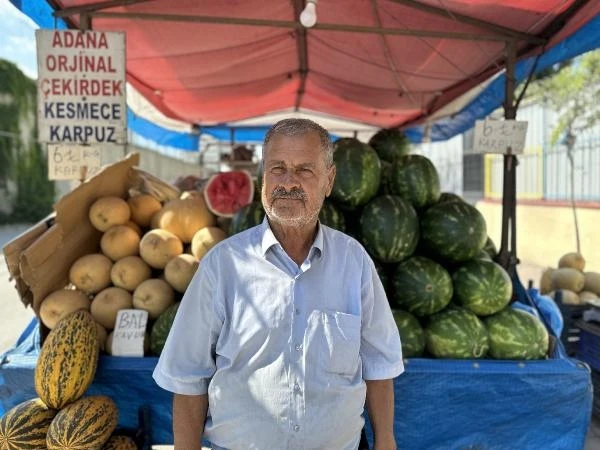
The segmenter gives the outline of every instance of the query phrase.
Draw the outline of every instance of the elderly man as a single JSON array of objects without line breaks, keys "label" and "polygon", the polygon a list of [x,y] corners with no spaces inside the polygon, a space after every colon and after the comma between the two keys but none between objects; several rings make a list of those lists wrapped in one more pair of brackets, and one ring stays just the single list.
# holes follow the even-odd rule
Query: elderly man
[{"label": "elderly man", "polygon": [[403,372],[400,338],[382,286],[373,263],[361,245],[349,236],[320,224],[317,218],[325,197],[331,193],[336,173],[333,161],[333,148],[327,131],[314,122],[303,119],[286,119],[275,124],[266,135],[263,150],[264,174],[261,199],[267,216],[262,224],[233,236],[214,247],[204,258],[184,297],[154,374],[157,384],[174,393],[173,422],[176,449],[187,450],[200,449],[201,437],[206,437],[215,449],[256,449],[260,450],[291,449],[354,450],[358,447],[364,420],[362,416],[365,401],[374,432],[374,449],[396,449],[393,428],[394,399],[392,379]]}]

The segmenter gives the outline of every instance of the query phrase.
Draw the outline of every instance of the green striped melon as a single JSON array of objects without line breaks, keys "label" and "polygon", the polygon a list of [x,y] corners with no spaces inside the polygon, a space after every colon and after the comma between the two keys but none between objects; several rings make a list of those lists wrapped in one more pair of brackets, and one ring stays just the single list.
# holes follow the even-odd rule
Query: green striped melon
[{"label": "green striped melon", "polygon": [[104,445],[110,438],[117,425],[118,419],[118,410],[114,401],[106,396],[100,395],[96,396],[85,397],[61,409],[52,422],[48,430],[46,442],[48,450],[101,450]]},{"label": "green striped melon", "polygon": [[261,202],[252,202],[249,204],[244,206],[236,211],[233,216],[230,225],[229,231],[231,235],[235,234],[260,224],[263,220],[265,215],[264,209]]},{"label": "green striped melon", "polygon": [[151,329],[150,338],[150,350],[152,354],[159,356],[163,349],[180,304],[180,302],[176,302],[159,315]]},{"label": "green striped melon", "polygon": [[486,357],[489,347],[489,341],[487,329],[483,322],[472,312],[464,308],[451,305],[444,310],[431,316],[425,329],[426,341],[426,348],[434,357],[448,359],[477,359]]},{"label": "green striped melon", "polygon": [[4,414],[0,420],[0,449],[5,450],[40,449],[46,449],[46,435],[49,427],[57,412],[56,410],[48,408],[41,399],[35,398],[21,403],[13,407]]},{"label": "green striped melon", "polygon": [[369,145],[373,147],[382,161],[393,162],[400,156],[406,154],[410,151],[410,142],[402,132],[397,129],[380,129],[369,141]]},{"label": "green striped melon", "polygon": [[394,163],[390,179],[390,189],[393,194],[400,196],[406,199],[417,209],[422,209],[437,202],[440,196],[440,182],[438,173],[432,162],[425,156],[414,154],[400,156]]},{"label": "green striped melon", "polygon": [[336,175],[332,191],[331,197],[340,207],[352,210],[365,204],[375,196],[379,188],[381,167],[379,157],[373,148],[353,138],[342,138],[335,142],[333,158],[336,168]]},{"label": "green striped melon", "polygon": [[542,359],[547,355],[549,346],[549,335],[547,329],[537,317],[524,311],[508,307],[497,313],[484,319],[485,324],[488,330],[490,342],[490,357],[497,359],[512,359],[519,360]]},{"label": "green striped melon", "polygon": [[393,164],[387,161],[381,160],[381,169],[380,186],[377,195],[391,195],[392,193],[390,187],[390,183],[392,172]]},{"label": "green striped melon", "polygon": [[497,257],[498,252],[497,248],[495,244],[492,239],[488,236],[484,245],[483,249],[489,256],[492,260]]},{"label": "green striped melon", "polygon": [[396,301],[399,307],[419,316],[426,316],[443,310],[451,301],[453,292],[452,280],[449,274],[442,266],[427,258],[420,256],[413,256],[397,265],[393,277],[393,284]]},{"label": "green striped melon", "polygon": [[439,203],[430,207],[423,215],[420,222],[422,242],[427,251],[437,258],[453,262],[461,262],[469,260],[475,257],[483,247],[487,238],[487,230],[485,220],[481,213],[474,207],[467,202],[456,202]]},{"label": "green striped melon", "polygon": [[479,316],[486,316],[494,314],[506,307],[512,298],[513,288],[511,279],[507,272],[499,265],[494,262],[480,259],[476,259],[467,262],[460,266],[453,274],[452,278],[454,286],[454,300]]},{"label": "green striped melon", "polygon": [[345,231],[345,224],[344,215],[342,211],[331,201],[325,200],[319,213],[319,219],[322,224],[341,231]]},{"label": "green striped melon", "polygon": [[444,203],[454,201],[465,201],[462,197],[457,194],[449,192],[442,192],[438,200],[438,203]]},{"label": "green striped melon", "polygon": [[36,365],[34,375],[35,390],[42,401],[51,408],[58,409],[80,398],[91,384],[96,370],[99,352],[96,323],[90,313],[84,310],[79,310],[61,319],[55,327],[51,330],[43,344]]},{"label": "green striped melon", "polygon": [[417,245],[419,237],[419,226],[417,214],[408,201],[396,196],[383,195],[374,199],[365,206],[360,217],[360,232],[363,245],[377,259],[382,262],[399,262],[409,257],[414,251]]},{"label": "green striped melon", "polygon": [[425,347],[425,333],[420,323],[416,317],[409,312],[397,309],[393,311],[393,315],[397,326],[398,326],[401,342],[403,358],[409,358],[421,356],[423,354]]}]

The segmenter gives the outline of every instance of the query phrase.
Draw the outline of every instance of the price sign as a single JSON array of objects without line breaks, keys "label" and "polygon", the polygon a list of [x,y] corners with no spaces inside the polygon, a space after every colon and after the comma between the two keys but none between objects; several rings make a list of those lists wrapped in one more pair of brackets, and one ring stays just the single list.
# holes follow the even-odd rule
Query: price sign
[{"label": "price sign", "polygon": [[509,152],[515,154],[522,153],[525,145],[526,134],[528,125],[528,121],[502,120],[476,120],[474,135],[473,152],[478,153],[505,153]]},{"label": "price sign", "polygon": [[48,145],[48,178],[51,180],[71,180],[75,179],[82,180],[88,178],[96,173],[99,169],[101,165],[100,148],[95,146],[57,145]]},{"label": "price sign", "polygon": [[133,309],[125,309],[118,311],[113,334],[111,354],[115,356],[121,356],[140,357],[144,356],[144,342],[148,317],[148,312],[143,310]]}]

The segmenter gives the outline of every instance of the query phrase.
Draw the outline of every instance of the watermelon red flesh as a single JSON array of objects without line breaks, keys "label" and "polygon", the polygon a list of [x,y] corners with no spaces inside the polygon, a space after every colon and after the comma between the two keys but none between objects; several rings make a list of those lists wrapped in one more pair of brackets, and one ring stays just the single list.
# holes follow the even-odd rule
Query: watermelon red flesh
[{"label": "watermelon red flesh", "polygon": [[425,329],[427,350],[434,356],[438,358],[463,359],[475,359],[485,357],[489,349],[489,341],[487,329],[481,320],[472,312],[464,308],[451,305],[442,311],[431,316],[428,324]]},{"label": "watermelon red flesh", "polygon": [[411,256],[417,245],[419,237],[419,226],[417,214],[408,201],[396,196],[383,195],[374,199],[365,206],[360,217],[360,231],[361,241],[372,256],[382,262],[399,262]]},{"label": "watermelon red flesh", "polygon": [[523,360],[544,358],[548,351],[549,341],[548,331],[538,318],[524,311],[507,307],[501,311],[483,320],[488,330],[490,342],[490,356],[496,359],[512,359]]},{"label": "watermelon red flesh", "polygon": [[394,296],[399,307],[419,316],[426,316],[441,311],[450,303],[453,293],[452,279],[449,274],[442,266],[427,258],[420,256],[414,256],[398,264],[393,275]]},{"label": "watermelon red flesh", "polygon": [[507,306],[511,299],[513,290],[511,279],[507,272],[499,265],[490,260],[477,259],[469,261],[461,266],[453,273],[454,297],[456,301],[479,316],[486,316],[497,313]]},{"label": "watermelon red flesh", "polygon": [[401,196],[409,201],[417,209],[424,208],[437,202],[440,197],[440,183],[439,176],[435,167],[429,159],[421,155],[412,154],[410,155],[402,155],[395,161],[392,167],[389,185],[392,194]]},{"label": "watermelon red flesh", "polygon": [[333,159],[336,167],[336,175],[331,197],[341,208],[353,210],[365,204],[375,196],[379,188],[381,172],[380,161],[376,152],[370,146],[352,138],[343,138],[335,142]]},{"label": "watermelon red flesh", "polygon": [[235,212],[252,201],[255,193],[253,180],[251,175],[246,171],[241,170],[239,171],[223,172],[212,175],[206,184],[203,191],[206,204],[210,211],[217,216],[226,217],[232,217]]}]

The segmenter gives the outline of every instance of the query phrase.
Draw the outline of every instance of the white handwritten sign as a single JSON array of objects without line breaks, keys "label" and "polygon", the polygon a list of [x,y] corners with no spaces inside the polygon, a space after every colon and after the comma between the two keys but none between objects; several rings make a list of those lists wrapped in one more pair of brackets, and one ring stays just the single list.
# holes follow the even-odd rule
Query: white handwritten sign
[{"label": "white handwritten sign", "polygon": [[473,149],[474,153],[506,153],[510,150],[512,154],[522,153],[524,148],[528,124],[528,121],[502,120],[478,120],[475,125]]},{"label": "white handwritten sign", "polygon": [[143,310],[133,309],[125,309],[118,311],[113,335],[111,354],[115,356],[123,356],[142,357],[144,354],[144,342],[148,317],[148,312]]},{"label": "white handwritten sign", "polygon": [[38,125],[40,142],[81,144],[99,143],[124,144],[126,140],[125,44],[125,34],[121,32],[105,32],[74,30],[36,30],[38,69]]},{"label": "white handwritten sign", "polygon": [[70,180],[75,179],[82,180],[90,177],[97,173],[101,165],[100,147],[96,146],[58,145],[48,145],[48,178],[51,180]]}]

